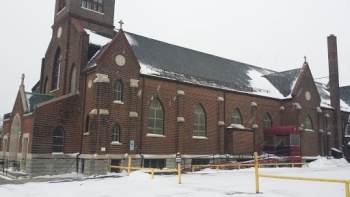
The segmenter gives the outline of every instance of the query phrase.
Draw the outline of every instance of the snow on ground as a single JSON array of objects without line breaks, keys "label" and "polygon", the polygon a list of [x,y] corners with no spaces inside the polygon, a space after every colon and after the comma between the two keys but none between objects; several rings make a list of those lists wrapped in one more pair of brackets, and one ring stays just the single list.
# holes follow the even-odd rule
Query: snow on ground
[{"label": "snow on ground", "polygon": [[[132,172],[129,178],[124,171],[119,178],[87,179],[83,181],[63,182],[29,183],[22,185],[0,185],[0,192],[1,196],[9,196],[13,197],[20,196],[56,197],[78,196],[91,197],[99,196],[103,197],[116,196],[145,196],[149,197],[178,196],[202,197],[225,196],[230,196],[249,197],[253,196],[266,197],[307,197],[311,196],[324,197],[334,196],[335,197],[345,197],[344,184],[340,183],[330,183],[303,181],[260,178],[260,194],[255,194],[254,168],[228,171],[224,170],[219,171],[208,169],[199,172],[184,174],[182,177],[182,185],[177,184],[177,175],[155,175],[155,179],[151,180],[150,174],[138,171]],[[350,179],[350,165],[343,160],[328,160],[324,158],[320,158],[311,164],[309,168],[259,168],[261,174],[274,174],[290,176],[312,177],[342,179]]]}]

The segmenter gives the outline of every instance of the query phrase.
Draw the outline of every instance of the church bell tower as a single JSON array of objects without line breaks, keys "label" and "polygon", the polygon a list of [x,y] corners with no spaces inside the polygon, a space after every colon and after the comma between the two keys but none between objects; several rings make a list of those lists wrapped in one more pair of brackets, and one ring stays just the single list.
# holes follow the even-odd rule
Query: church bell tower
[{"label": "church bell tower", "polygon": [[54,25],[64,19],[64,18],[71,17],[78,19],[82,22],[83,27],[91,30],[112,36],[114,27],[114,14],[115,0],[56,0],[55,8]]}]

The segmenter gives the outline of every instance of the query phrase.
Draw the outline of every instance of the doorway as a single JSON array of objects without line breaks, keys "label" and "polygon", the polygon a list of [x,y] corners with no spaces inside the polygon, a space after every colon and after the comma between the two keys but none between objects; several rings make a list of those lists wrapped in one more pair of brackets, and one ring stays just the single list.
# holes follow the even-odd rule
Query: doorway
[{"label": "doorway", "polygon": [[17,160],[18,146],[19,142],[20,130],[20,118],[18,114],[17,114],[14,119],[11,127],[10,142],[9,159],[10,161]]}]

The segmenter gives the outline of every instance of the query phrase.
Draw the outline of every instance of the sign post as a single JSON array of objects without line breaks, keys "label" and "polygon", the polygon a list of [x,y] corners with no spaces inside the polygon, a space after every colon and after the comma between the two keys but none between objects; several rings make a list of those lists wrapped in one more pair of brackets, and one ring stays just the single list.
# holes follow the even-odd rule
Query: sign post
[{"label": "sign post", "polygon": [[181,155],[179,151],[177,154],[176,152],[176,155],[175,160],[177,165],[178,171],[178,184],[181,184]]}]

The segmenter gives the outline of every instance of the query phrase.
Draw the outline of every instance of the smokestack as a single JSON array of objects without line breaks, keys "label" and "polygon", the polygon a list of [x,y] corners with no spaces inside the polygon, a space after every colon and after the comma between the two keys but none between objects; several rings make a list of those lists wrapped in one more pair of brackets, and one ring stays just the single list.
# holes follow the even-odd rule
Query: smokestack
[{"label": "smokestack", "polygon": [[328,51],[329,71],[329,89],[330,95],[331,105],[334,109],[333,122],[333,127],[334,147],[339,148],[337,149],[341,150],[340,143],[341,145],[342,139],[342,134],[340,130],[341,126],[340,117],[340,97],[339,78],[338,65],[337,46],[337,42],[336,38],[337,37],[332,34],[327,38],[328,47]]}]

